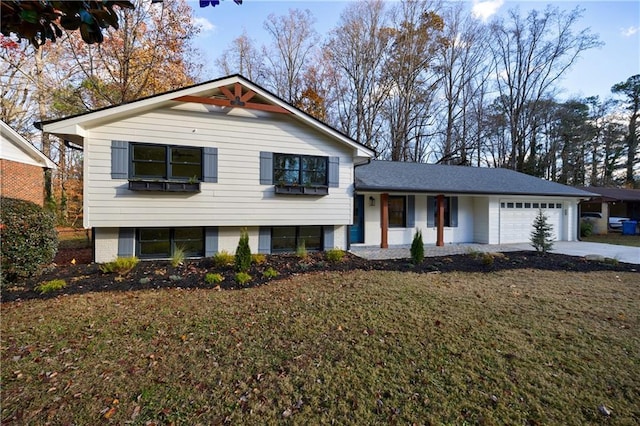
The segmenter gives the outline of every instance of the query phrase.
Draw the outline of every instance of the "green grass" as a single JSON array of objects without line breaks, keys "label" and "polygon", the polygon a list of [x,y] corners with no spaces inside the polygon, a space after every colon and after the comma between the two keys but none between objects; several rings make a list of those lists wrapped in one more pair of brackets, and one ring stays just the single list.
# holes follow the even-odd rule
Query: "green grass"
[{"label": "green grass", "polygon": [[587,242],[591,242],[611,244],[618,245],[640,247],[640,235],[622,235],[622,233],[616,232],[612,232],[602,235],[592,235],[588,237],[581,237],[581,240]]},{"label": "green grass", "polygon": [[[86,294],[2,305],[1,339],[2,424],[93,424],[105,422],[136,425],[155,424],[402,424],[636,424],[640,418],[640,291],[637,273],[600,272],[587,274],[530,270],[477,274],[455,273],[433,274],[363,271],[303,275],[266,286],[237,291],[173,290]],[[608,419],[597,411],[604,404],[612,413]]]}]

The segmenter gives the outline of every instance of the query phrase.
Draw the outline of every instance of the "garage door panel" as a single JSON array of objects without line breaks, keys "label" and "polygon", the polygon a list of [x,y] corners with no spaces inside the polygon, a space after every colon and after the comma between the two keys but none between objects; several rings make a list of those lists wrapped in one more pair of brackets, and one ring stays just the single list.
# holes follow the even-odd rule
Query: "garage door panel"
[{"label": "garage door panel", "polygon": [[[506,200],[501,202],[500,217],[500,243],[518,243],[529,242],[531,233],[533,229],[533,224],[539,212],[539,208],[533,208],[543,204],[537,200],[516,201]],[[547,206],[552,206],[552,208],[544,208],[542,209],[548,220],[548,223],[552,225],[553,240],[559,240],[562,233],[562,207],[555,203],[544,204]]]}]

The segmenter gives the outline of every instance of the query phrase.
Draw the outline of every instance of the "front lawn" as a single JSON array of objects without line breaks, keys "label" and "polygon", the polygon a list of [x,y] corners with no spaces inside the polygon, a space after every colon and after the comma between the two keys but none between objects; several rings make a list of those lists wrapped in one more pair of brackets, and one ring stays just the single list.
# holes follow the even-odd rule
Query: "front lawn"
[{"label": "front lawn", "polygon": [[591,242],[611,244],[618,245],[640,247],[640,235],[624,235],[620,232],[609,232],[608,234],[598,235],[592,235],[588,237],[581,237],[581,240],[587,242]]},{"label": "front lawn", "polygon": [[520,269],[478,273],[463,272],[423,273],[381,271],[322,272],[297,276],[265,286],[233,291],[205,289],[170,289],[76,294],[52,299],[2,303],[1,339],[2,424],[286,424],[590,424],[637,424],[640,420],[640,283],[638,272],[566,272]]}]

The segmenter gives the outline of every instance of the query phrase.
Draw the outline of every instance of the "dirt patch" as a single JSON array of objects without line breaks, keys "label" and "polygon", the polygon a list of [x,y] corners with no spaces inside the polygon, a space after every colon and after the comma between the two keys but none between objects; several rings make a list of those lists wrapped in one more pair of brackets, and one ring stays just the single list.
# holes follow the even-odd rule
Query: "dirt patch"
[{"label": "dirt patch", "polygon": [[[19,282],[12,286],[4,286],[1,296],[1,302],[50,298],[65,294],[73,294],[108,291],[121,291],[168,288],[211,288],[226,290],[259,286],[277,280],[311,272],[321,271],[380,270],[421,273],[470,272],[490,272],[515,269],[537,269],[541,270],[586,272],[595,271],[637,272],[639,266],[611,261],[589,261],[584,258],[557,254],[538,255],[529,251],[488,254],[467,254],[425,258],[424,262],[418,265],[412,264],[409,259],[380,260],[365,260],[349,253],[339,262],[329,262],[322,253],[312,253],[304,259],[294,255],[269,255],[261,265],[253,265],[250,271],[251,281],[241,286],[235,280],[236,273],[232,267],[216,268],[210,259],[188,261],[175,268],[167,261],[142,261],[135,269],[123,276],[101,272],[98,265],[91,262],[91,248],[60,249],[55,259],[55,264],[39,277]],[[68,285],[63,289],[42,295],[33,289],[40,283],[54,279],[64,279]],[[212,272],[219,273],[225,278],[220,284],[209,284],[205,282],[205,275]],[[272,268],[279,274],[274,278],[265,277],[265,270]]]}]

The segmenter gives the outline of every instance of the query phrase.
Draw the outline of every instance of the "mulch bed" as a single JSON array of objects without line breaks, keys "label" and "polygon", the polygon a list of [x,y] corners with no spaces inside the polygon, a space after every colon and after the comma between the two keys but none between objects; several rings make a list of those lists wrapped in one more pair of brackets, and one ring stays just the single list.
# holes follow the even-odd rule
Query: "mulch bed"
[{"label": "mulch bed", "polygon": [[[301,274],[322,271],[385,270],[421,273],[441,273],[454,271],[467,272],[492,272],[511,269],[533,269],[582,272],[603,271],[638,272],[638,265],[613,262],[603,262],[587,260],[581,257],[553,254],[542,256],[530,251],[512,252],[488,256],[468,254],[426,258],[421,265],[413,265],[409,259],[389,260],[366,260],[347,253],[341,262],[333,263],[325,260],[323,253],[311,253],[304,260],[294,255],[270,255],[262,265],[253,265],[249,273],[252,277],[252,281],[242,286],[234,281],[235,271],[231,268],[215,268],[211,259],[193,260],[174,268],[168,261],[144,261],[139,263],[134,270],[123,276],[112,273],[102,273],[97,264],[91,263],[91,249],[64,249],[59,251],[54,264],[39,277],[19,282],[14,285],[2,285],[1,302],[51,298],[64,295],[106,291],[123,291],[170,288],[210,288],[220,290],[238,289],[258,286]],[[64,289],[45,294],[41,294],[33,289],[37,284],[51,279],[64,279],[68,285]],[[225,279],[220,285],[207,284],[203,277],[210,272],[220,273]],[[278,271],[278,277],[269,279],[263,276],[263,272],[270,267]]]}]

